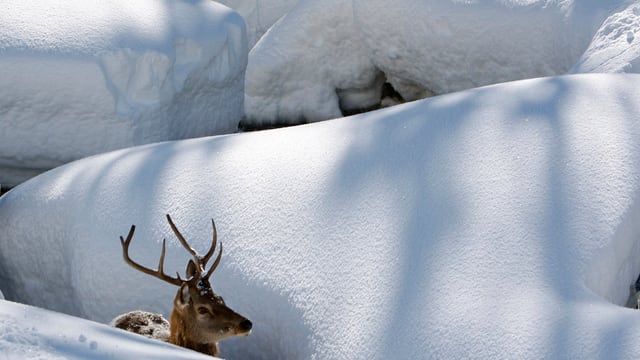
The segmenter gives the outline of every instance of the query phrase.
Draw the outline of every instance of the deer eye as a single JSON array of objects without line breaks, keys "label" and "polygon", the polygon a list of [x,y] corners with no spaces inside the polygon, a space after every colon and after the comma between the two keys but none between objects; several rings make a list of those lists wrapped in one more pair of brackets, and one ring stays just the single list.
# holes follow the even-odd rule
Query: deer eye
[{"label": "deer eye", "polygon": [[201,314],[208,314],[209,312],[209,310],[205,307],[198,307],[197,310],[198,313]]}]

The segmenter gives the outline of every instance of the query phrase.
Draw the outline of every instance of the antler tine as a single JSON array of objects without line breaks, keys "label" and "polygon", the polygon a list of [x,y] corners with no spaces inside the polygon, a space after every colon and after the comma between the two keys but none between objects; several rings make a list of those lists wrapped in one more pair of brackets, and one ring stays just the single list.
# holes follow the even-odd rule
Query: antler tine
[{"label": "antler tine", "polygon": [[176,236],[185,249],[190,253],[191,253],[196,260],[200,261],[201,257],[197,252],[196,250],[191,247],[183,236],[179,231],[173,222],[169,214],[166,215],[166,216],[170,226]]},{"label": "antler tine", "polygon": [[129,248],[135,229],[135,225],[132,225],[126,240],[120,235],[120,240],[123,250],[123,257],[126,263],[133,267],[135,269],[140,271],[144,273],[155,277],[177,286],[181,286],[183,282],[180,278],[174,278],[169,276],[164,273],[163,268],[164,261],[166,249],[165,245],[166,241],[163,241],[162,249],[157,272],[151,269],[141,265],[132,260],[129,256],[128,252]]},{"label": "antler tine", "polygon": [[220,243],[220,249],[217,257],[212,266],[206,274],[205,276],[204,274],[204,278],[208,280],[219,264],[220,263],[223,249],[222,243]]},{"label": "antler tine", "polygon": [[215,223],[213,219],[211,219],[212,224],[213,232],[212,244],[210,248],[203,258],[202,262],[203,268],[207,263],[213,254],[217,244],[217,231]]}]

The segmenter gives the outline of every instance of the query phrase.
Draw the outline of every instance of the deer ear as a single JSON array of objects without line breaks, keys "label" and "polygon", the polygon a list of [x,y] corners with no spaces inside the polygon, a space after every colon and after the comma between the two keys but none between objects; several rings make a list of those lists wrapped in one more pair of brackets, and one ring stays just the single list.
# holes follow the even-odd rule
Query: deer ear
[{"label": "deer ear", "polygon": [[186,269],[186,273],[187,279],[189,279],[195,276],[196,272],[196,266],[193,260],[189,260],[189,262]]},{"label": "deer ear", "polygon": [[177,308],[183,308],[192,301],[191,298],[188,285],[186,283],[182,285],[181,286],[175,299],[174,304]]}]

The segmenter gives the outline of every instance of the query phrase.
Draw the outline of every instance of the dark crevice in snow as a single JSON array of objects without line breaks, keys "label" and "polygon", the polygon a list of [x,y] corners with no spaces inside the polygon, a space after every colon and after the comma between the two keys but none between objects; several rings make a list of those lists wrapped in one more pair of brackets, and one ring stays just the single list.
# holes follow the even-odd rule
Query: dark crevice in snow
[{"label": "dark crevice in snow", "polygon": [[[359,106],[355,106],[347,99],[350,95],[346,95],[349,91],[342,89],[336,89],[336,93],[340,100],[340,110],[343,116],[350,116],[380,109],[404,103],[406,101],[400,93],[395,89],[391,83],[385,81],[380,83],[379,89],[372,89],[362,90],[365,92],[369,91],[378,93],[376,101],[373,105],[363,107]],[[306,124],[309,122],[305,119],[299,119],[295,121],[288,119],[283,119],[282,121],[268,122],[259,122],[243,119],[238,123],[238,132],[245,132],[274,129]]]},{"label": "dark crevice in snow", "polygon": [[344,116],[348,116],[362,113],[376,110],[403,103],[405,102],[405,100],[400,93],[399,94],[389,82],[385,82],[381,87],[380,96],[378,102],[372,106],[351,108],[345,106],[341,100],[340,107],[341,112]]},{"label": "dark crevice in snow", "polygon": [[625,306],[631,308],[637,309],[639,308],[640,300],[640,275],[639,275],[635,283],[631,285],[630,291],[630,295]]},{"label": "dark crevice in snow", "polygon": [[[380,77],[383,81],[375,81],[373,85],[369,88],[363,89],[336,89],[336,94],[340,100],[339,105],[340,111],[344,117],[368,112],[404,103],[410,100],[405,99],[386,79],[382,72]],[[302,118],[296,120],[286,119],[280,121],[266,122],[255,121],[255,119],[247,119],[245,116],[238,124],[238,132],[246,132],[275,129],[293,126],[302,125],[309,123],[306,119]],[[375,94],[375,102],[367,106],[362,106],[362,96],[371,98],[371,94]],[[426,97],[436,95],[425,91]]]},{"label": "dark crevice in snow", "polygon": [[302,125],[308,122],[302,119],[294,122],[290,121],[286,121],[270,123],[259,123],[247,122],[245,118],[238,123],[238,132],[249,132],[254,131],[274,129],[288,127],[293,126]]},{"label": "dark crevice in snow", "polygon": [[10,186],[0,184],[0,196],[1,196],[10,190],[11,190],[12,187],[8,187]]}]

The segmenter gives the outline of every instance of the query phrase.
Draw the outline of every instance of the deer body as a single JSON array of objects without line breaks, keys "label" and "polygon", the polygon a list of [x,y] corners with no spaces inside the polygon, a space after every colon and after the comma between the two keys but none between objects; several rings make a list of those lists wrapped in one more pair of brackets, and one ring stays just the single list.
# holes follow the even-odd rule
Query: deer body
[{"label": "deer body", "polygon": [[[175,297],[170,318],[168,342],[213,356],[219,355],[219,349],[218,342],[227,338],[235,336],[248,336],[253,325],[249,320],[227,307],[223,299],[212,290],[209,280],[210,276],[219,264],[222,253],[222,245],[216,259],[210,269],[206,271],[206,264],[213,255],[217,241],[217,233],[215,225],[212,219],[213,231],[213,240],[209,251],[203,256],[199,255],[186,241],[175,226],[168,214],[167,219],[173,231],[185,249],[193,255],[193,259],[189,260],[186,271],[186,280],[182,280],[179,275],[175,278],[165,274],[163,270],[165,251],[165,242],[163,242],[158,270],[152,270],[129,259],[128,250],[136,226],[132,226],[126,241],[120,236],[124,260],[135,269],[163,280],[179,287]],[[134,311],[120,316],[112,322],[114,326],[150,337],[156,337],[135,329],[147,329],[138,324],[141,312]],[[155,322],[153,313],[142,313],[148,318],[142,322]]]},{"label": "deer body", "polygon": [[168,341],[170,332],[170,324],[162,315],[153,313],[136,310],[120,315],[111,321],[111,326],[151,338],[163,341]]}]

